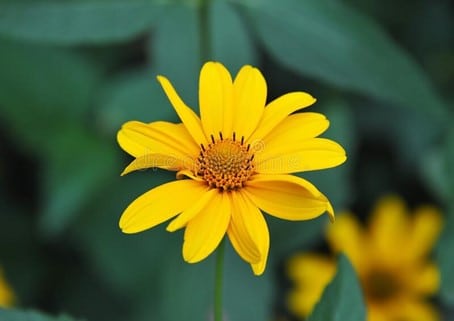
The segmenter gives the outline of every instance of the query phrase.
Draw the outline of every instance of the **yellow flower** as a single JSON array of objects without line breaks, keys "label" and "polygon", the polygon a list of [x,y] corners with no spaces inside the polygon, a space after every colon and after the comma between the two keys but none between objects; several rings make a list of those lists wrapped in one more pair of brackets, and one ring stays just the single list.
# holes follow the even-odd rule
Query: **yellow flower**
[{"label": "yellow flower", "polygon": [[[429,259],[429,255],[439,235],[442,224],[441,216],[435,208],[428,206],[421,206],[410,216],[402,200],[395,197],[386,197],[379,202],[372,214],[367,228],[362,227],[356,218],[350,214],[341,215],[335,223],[328,227],[327,238],[330,248],[337,252],[344,252],[349,258],[357,273],[364,292],[368,315],[367,321],[439,321],[438,313],[426,299],[436,293],[439,287],[439,270]],[[334,262],[325,257],[299,255],[290,261],[289,274],[296,284],[296,288],[289,298],[289,307],[295,313],[304,317],[308,315],[319,298],[323,290],[333,277],[335,270]],[[304,263],[310,266],[325,265],[320,269],[300,268]],[[308,302],[302,302],[306,297],[316,297],[307,308]],[[310,283],[303,280],[318,277],[318,281]]]},{"label": "yellow flower", "polygon": [[12,306],[14,301],[14,296],[12,291],[10,287],[4,278],[3,273],[0,268],[0,308],[6,308]]},{"label": "yellow flower", "polygon": [[136,159],[124,170],[123,174],[140,169],[156,167],[177,172],[175,181],[156,187],[139,197],[124,211],[119,224],[124,233],[135,233],[148,229],[175,217],[166,228],[172,232],[185,227],[183,250],[183,258],[190,263],[200,262],[214,251],[226,233],[236,251],[246,261],[250,263],[255,274],[262,274],[265,268],[269,247],[269,232],[261,210],[279,218],[290,220],[305,220],[314,218],[327,211],[332,219],[334,214],[328,199],[310,183],[290,173],[328,168],[342,163],[347,159],[341,146],[330,140],[316,137],[327,129],[329,122],[323,115],[316,113],[293,113],[314,103],[315,99],[305,92],[292,92],[278,98],[266,105],[267,88],[265,80],[259,70],[247,65],[242,68],[234,80],[222,64],[208,61],[202,68],[199,81],[199,95],[200,117],[182,101],[167,78],[158,75],[158,80],[182,122],[177,124],[162,121],[150,123],[131,121],[124,124],[118,134],[118,141],[121,147]]}]

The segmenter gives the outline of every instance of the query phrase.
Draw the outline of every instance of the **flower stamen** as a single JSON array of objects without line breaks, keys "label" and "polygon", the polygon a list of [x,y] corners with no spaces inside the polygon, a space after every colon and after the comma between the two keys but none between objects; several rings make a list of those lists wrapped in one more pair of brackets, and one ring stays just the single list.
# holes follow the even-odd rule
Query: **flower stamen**
[{"label": "flower stamen", "polygon": [[236,133],[233,133],[232,138],[224,138],[221,132],[219,134],[220,139],[216,141],[213,135],[211,135],[211,143],[206,147],[201,144],[201,150],[196,163],[196,175],[202,177],[211,188],[216,188],[222,191],[229,191],[238,189],[243,187],[245,183],[253,173],[255,167],[253,161],[255,156],[250,151],[250,144],[244,146],[244,137],[241,138],[241,142],[236,141]]}]

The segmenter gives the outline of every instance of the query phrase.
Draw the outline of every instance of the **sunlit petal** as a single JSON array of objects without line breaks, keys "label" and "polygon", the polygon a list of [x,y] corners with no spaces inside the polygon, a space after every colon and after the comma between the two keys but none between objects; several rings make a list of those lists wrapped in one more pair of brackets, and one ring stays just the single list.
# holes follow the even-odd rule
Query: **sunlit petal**
[{"label": "sunlit petal", "polygon": [[213,202],[215,197],[219,197],[219,193],[216,189],[212,189],[205,192],[197,201],[185,210],[173,220],[170,223],[167,228],[170,233],[186,226],[188,222],[207,207],[209,203]]},{"label": "sunlit petal", "polygon": [[256,129],[251,136],[248,141],[252,143],[258,140],[262,140],[266,136],[281,122],[290,114],[296,111],[309,106],[315,103],[316,99],[304,92],[292,92],[279,97],[268,104],[264,110],[263,115]]},{"label": "sunlit petal", "polygon": [[195,263],[204,259],[216,249],[226,232],[230,221],[231,215],[230,201],[225,193],[220,193],[210,202],[208,202],[204,209],[190,221],[187,223],[184,235],[183,254],[184,260],[190,263]]},{"label": "sunlit petal", "polygon": [[[232,193],[228,194],[231,204],[232,209],[231,214],[231,221],[227,232],[230,240],[237,253],[246,261],[250,263],[256,263],[260,261],[260,252],[254,238],[255,221],[257,216],[263,216],[255,206],[256,211],[251,211],[249,206],[246,205],[237,191]],[[248,223],[252,222],[252,224]]]},{"label": "sunlit petal", "polygon": [[331,219],[334,219],[334,213],[328,199],[309,182],[301,178],[290,175],[264,175],[258,174],[251,179],[244,190],[254,203],[258,207],[269,214],[287,220],[305,220],[312,219],[319,216],[325,212],[329,214]]},{"label": "sunlit petal", "polygon": [[117,136],[118,142],[123,149],[134,157],[138,157],[151,154],[158,154],[170,156],[176,158],[181,158],[194,157],[199,153],[199,148],[193,141],[183,124],[176,124],[160,121],[147,124],[137,121],[129,121],[123,125]]},{"label": "sunlit petal", "polygon": [[[119,226],[124,233],[136,233],[153,227],[171,218],[192,205],[196,200],[202,196],[206,189],[204,185],[192,180],[175,181],[161,185],[147,192],[139,197],[126,208],[120,219]],[[179,195],[179,200],[175,203],[175,195]]]},{"label": "sunlit petal", "polygon": [[166,94],[169,100],[177,113],[179,117],[194,140],[197,145],[206,143],[206,138],[199,117],[195,114],[193,110],[186,105],[179,96],[172,85],[168,79],[162,76],[158,76],[157,78]]},{"label": "sunlit petal", "polygon": [[242,67],[234,81],[234,112],[233,119],[234,123],[233,128],[237,135],[242,136],[247,140],[250,135],[256,128],[262,116],[266,102],[267,90],[266,82],[260,71],[256,68],[247,65]]},{"label": "sunlit petal", "polygon": [[233,125],[233,108],[232,104],[233,94],[233,87],[231,75],[222,64],[215,62],[207,62],[202,68],[200,75],[199,86],[199,98],[201,121],[207,137],[212,134],[217,136],[221,132],[227,137],[231,137]]},{"label": "sunlit petal", "polygon": [[265,174],[282,174],[299,172],[316,170],[329,168],[337,166],[345,162],[346,158],[345,150],[340,145],[333,141],[322,138],[313,138],[297,143],[291,140],[287,142],[279,140],[275,140],[271,145],[265,145],[264,150],[256,154],[256,168],[257,172]]}]

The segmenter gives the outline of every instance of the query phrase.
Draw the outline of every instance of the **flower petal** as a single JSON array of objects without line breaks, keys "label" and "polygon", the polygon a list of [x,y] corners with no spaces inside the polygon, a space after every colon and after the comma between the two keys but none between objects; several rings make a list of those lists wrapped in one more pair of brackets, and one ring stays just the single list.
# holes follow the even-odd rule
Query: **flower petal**
[{"label": "flower petal", "polygon": [[250,263],[255,274],[258,275],[262,274],[265,268],[269,249],[269,233],[267,225],[262,213],[247,197],[240,192],[231,192],[230,199],[232,207],[232,216],[228,231],[229,238],[233,246],[239,255],[246,261]]},{"label": "flower petal", "polygon": [[[120,219],[119,226],[124,233],[137,233],[153,227],[167,220],[188,208],[206,192],[206,185],[190,180],[180,180],[167,183],[159,186],[147,192],[139,197],[130,204],[123,213]],[[175,195],[179,195],[179,200],[175,203]]]},{"label": "flower petal", "polygon": [[306,253],[302,254],[299,254],[291,258],[287,266],[287,273],[294,282],[296,288],[290,294],[288,302],[291,311],[303,317],[307,317],[312,311],[316,304],[319,300],[324,290],[333,277],[336,271],[336,265],[333,260],[323,255],[310,253]]},{"label": "flower petal", "polygon": [[248,142],[252,144],[256,141],[260,141],[266,136],[282,121],[290,114],[298,110],[312,105],[317,100],[308,94],[303,92],[292,92],[279,97],[268,104],[264,110],[263,115],[259,123],[255,132],[250,137]]},{"label": "flower petal", "polygon": [[209,203],[213,201],[214,197],[218,197],[219,192],[215,189],[205,191],[207,192],[191,206],[184,211],[173,220],[170,223],[167,228],[167,231],[172,232],[184,227],[187,223],[203,210]]},{"label": "flower petal", "polygon": [[186,105],[179,96],[170,82],[167,78],[162,76],[158,76],[157,78],[171,103],[179,117],[194,140],[197,145],[202,144],[206,144],[207,140],[200,121],[199,117],[195,114],[193,110]]},{"label": "flower petal", "polygon": [[337,252],[344,252],[358,271],[362,271],[363,264],[365,260],[364,253],[367,253],[367,240],[362,227],[354,216],[349,213],[345,213],[337,216],[335,224],[331,224],[327,227],[326,238],[332,249]]},{"label": "flower petal", "polygon": [[250,263],[257,263],[260,259],[260,253],[252,235],[253,231],[250,230],[251,226],[249,226],[245,220],[251,218],[248,216],[254,216],[256,213],[252,211],[252,215],[248,212],[249,208],[240,200],[241,195],[237,192],[233,192],[228,195],[232,206],[231,219],[227,232],[230,240],[237,253],[246,261]]},{"label": "flower petal", "polygon": [[269,175],[257,174],[248,182],[244,190],[256,206],[271,215],[288,220],[306,220],[315,218],[327,211],[332,221],[334,218],[334,212],[328,199],[309,182],[301,178],[290,175]]},{"label": "flower petal", "polygon": [[395,302],[393,302],[393,310],[389,311],[387,320],[401,320],[424,321],[437,321],[442,320],[437,310],[433,305],[418,298],[414,298],[410,296],[402,296]]},{"label": "flower petal", "polygon": [[[391,262],[399,262],[404,258],[402,248],[407,249],[408,241],[408,236],[410,232],[410,219],[405,204],[399,197],[389,196],[381,199],[377,204],[370,218],[369,229],[370,229],[371,241],[373,245],[372,253],[382,257],[382,259]],[[396,248],[395,244],[400,244],[400,246]]]},{"label": "flower petal", "polygon": [[149,154],[138,157],[127,166],[121,174],[123,176],[133,171],[146,169],[151,168],[159,168],[169,170],[178,171],[184,168],[188,168],[185,166],[191,166],[189,162],[174,157],[158,154]]},{"label": "flower petal", "polygon": [[438,268],[435,264],[431,263],[425,263],[419,266],[412,266],[411,273],[410,271],[406,277],[407,281],[406,285],[411,291],[417,295],[428,296],[436,294],[439,289],[440,285],[440,273]]},{"label": "flower petal", "polygon": [[329,121],[323,114],[311,112],[306,112],[302,113],[293,114],[287,117],[274,128],[267,136],[263,138],[265,145],[276,140],[285,141],[291,140],[292,141],[300,141],[316,137],[325,131],[329,126]]},{"label": "flower petal", "polygon": [[204,209],[187,224],[184,235],[183,254],[184,260],[190,263],[195,263],[204,259],[216,249],[226,232],[230,221],[231,213],[230,203],[226,193],[218,193],[211,202],[208,202]]},{"label": "flower petal", "polygon": [[221,131],[226,138],[232,136],[233,114],[232,102],[233,96],[233,87],[231,75],[222,64],[215,62],[207,62],[202,68],[200,75],[199,86],[199,96],[200,114],[203,127],[207,136],[213,135],[217,136]]},{"label": "flower petal", "polygon": [[256,263],[251,262],[251,266],[253,271],[255,275],[261,275],[264,271],[266,267],[268,256],[269,249],[270,245],[270,237],[268,227],[265,219],[258,207],[254,205],[254,204],[246,194],[240,191],[238,201],[242,203],[248,214],[248,215],[243,217],[250,232],[253,240],[257,246],[260,254],[260,260]]},{"label": "flower petal", "polygon": [[417,260],[422,258],[426,255],[429,255],[435,244],[440,234],[443,225],[441,213],[434,207],[426,205],[428,206],[422,206],[416,209],[413,218],[413,223],[411,227],[411,231],[408,237],[408,247],[406,251],[412,260]]},{"label": "flower petal", "polygon": [[287,141],[283,140],[274,140],[261,151],[256,152],[255,156],[256,162],[256,171],[265,174],[282,174],[330,168],[342,164],[346,159],[345,150],[338,144],[331,140],[323,138],[314,138],[298,142],[295,139]]},{"label": "flower petal", "polygon": [[196,157],[199,151],[199,147],[194,142],[183,124],[176,124],[160,121],[148,124],[137,121],[129,121],[123,125],[117,136],[118,144],[127,152],[134,157],[138,157],[150,154],[160,154],[179,158]]},{"label": "flower petal", "polygon": [[234,107],[233,129],[239,137],[244,136],[246,140],[256,128],[263,114],[266,102],[267,90],[267,84],[262,74],[258,69],[248,65],[244,65],[240,70],[235,79],[233,84],[234,94],[234,100],[233,109]]}]

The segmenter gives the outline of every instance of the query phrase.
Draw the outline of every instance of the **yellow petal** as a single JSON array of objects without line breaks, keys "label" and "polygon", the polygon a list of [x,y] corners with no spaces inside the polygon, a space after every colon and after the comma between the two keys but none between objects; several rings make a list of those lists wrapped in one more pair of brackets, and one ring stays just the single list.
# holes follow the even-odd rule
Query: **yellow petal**
[{"label": "yellow petal", "polygon": [[287,274],[294,282],[294,288],[289,297],[289,307],[291,311],[302,317],[307,317],[311,312],[316,304],[320,299],[325,288],[332,279],[336,270],[335,262],[331,259],[318,254],[306,253],[304,254],[299,254],[291,258],[287,265]]},{"label": "yellow petal", "polygon": [[234,94],[234,116],[233,120],[234,122],[233,129],[239,137],[243,136],[246,140],[256,128],[262,116],[266,102],[267,90],[266,82],[260,71],[256,68],[246,65],[241,68],[235,79],[233,84]]},{"label": "yellow petal", "polygon": [[389,311],[381,305],[377,304],[373,305],[369,303],[367,306],[367,321],[390,321],[390,316],[391,318],[393,317],[389,315]]},{"label": "yellow petal", "polygon": [[185,210],[173,220],[170,223],[167,228],[167,231],[172,232],[184,227],[187,223],[203,210],[204,210],[207,205],[213,201],[215,197],[219,197],[219,193],[216,189],[212,189],[206,191],[201,198],[197,200],[193,205],[189,207]]},{"label": "yellow petal", "polygon": [[187,224],[184,235],[183,254],[184,260],[190,263],[195,263],[204,259],[216,249],[226,232],[230,221],[231,213],[230,203],[226,193],[218,193],[214,199],[206,205],[204,209]]},{"label": "yellow petal", "polygon": [[257,245],[253,236],[255,227],[254,224],[258,216],[263,216],[255,206],[255,211],[251,211],[248,205],[244,203],[239,192],[234,191],[228,194],[231,204],[232,209],[231,214],[231,221],[227,232],[230,240],[234,248],[241,257],[246,261],[250,263],[255,263],[259,262],[261,256]]},{"label": "yellow petal", "polygon": [[232,78],[227,70],[222,64],[215,62],[208,62],[203,65],[200,75],[199,86],[199,96],[200,114],[203,127],[207,136],[213,135],[217,136],[221,131],[225,137],[231,137],[232,133],[233,119],[233,110],[232,106],[233,90]]},{"label": "yellow petal", "polygon": [[252,269],[255,275],[261,275],[264,271],[266,266],[269,248],[269,233],[267,224],[260,210],[248,199],[246,195],[240,192],[232,192],[230,198],[232,206],[232,219],[228,231],[228,235],[234,248],[243,259],[251,264]]},{"label": "yellow petal", "polygon": [[[119,226],[124,233],[136,233],[153,227],[167,220],[188,208],[198,199],[203,195],[206,189],[206,185],[190,180],[180,180],[167,183],[159,186],[145,193],[132,202],[125,210],[120,219]],[[175,194],[179,197],[178,202],[175,201]]]},{"label": "yellow petal", "polygon": [[198,116],[194,113],[192,109],[187,106],[181,99],[168,79],[162,76],[158,76],[157,78],[171,103],[179,117],[194,140],[197,145],[202,144],[206,144],[206,137],[202,128],[201,122]]},{"label": "yellow petal", "polygon": [[325,131],[329,126],[329,121],[323,114],[311,112],[305,112],[293,114],[287,117],[274,128],[267,136],[263,138],[264,143],[267,145],[275,140],[286,141],[301,141],[318,136]]},{"label": "yellow petal", "polygon": [[441,320],[440,316],[434,306],[429,303],[425,302],[419,298],[403,297],[397,301],[393,304],[394,310],[389,312],[391,313],[388,316],[388,320],[400,320],[423,321],[437,321]]},{"label": "yellow petal", "polygon": [[426,296],[435,294],[439,290],[440,284],[440,273],[436,265],[432,263],[426,263],[421,266],[413,266],[412,271],[405,276],[407,281],[406,283],[408,288],[414,293],[418,295]]},{"label": "yellow petal", "polygon": [[279,97],[268,104],[264,110],[263,115],[256,130],[247,141],[252,144],[256,141],[261,141],[266,136],[282,121],[290,114],[298,110],[312,105],[316,100],[309,94],[302,92],[292,92]]},{"label": "yellow petal", "polygon": [[255,154],[256,164],[256,171],[265,174],[282,174],[316,170],[330,168],[342,164],[346,159],[345,150],[338,144],[328,139],[320,138],[313,138],[299,142],[290,139],[290,141],[280,140],[274,140],[262,150]]},{"label": "yellow petal", "polygon": [[[407,248],[408,242],[408,236],[410,232],[410,221],[405,204],[399,197],[389,196],[381,199],[377,204],[370,218],[369,228],[373,247],[372,251],[378,256],[382,257],[383,261],[396,262],[402,261],[404,253],[402,252],[402,248]],[[399,243],[399,247],[395,245]]]},{"label": "yellow petal", "polygon": [[127,152],[134,157],[138,157],[150,154],[160,154],[182,159],[189,157],[192,158],[197,156],[200,148],[193,141],[183,124],[175,124],[161,121],[148,124],[137,121],[131,121],[124,124],[118,133],[117,137],[119,145]]},{"label": "yellow petal", "polygon": [[257,207],[271,215],[288,220],[306,220],[315,218],[327,211],[331,219],[334,219],[334,213],[328,199],[309,182],[301,178],[290,175],[267,175],[257,174],[248,182],[244,190]]},{"label": "yellow petal", "polygon": [[262,275],[266,267],[268,256],[270,244],[270,239],[268,227],[265,219],[263,215],[259,209],[253,203],[248,197],[245,193],[240,193],[245,206],[249,208],[248,211],[249,214],[246,218],[249,227],[252,232],[252,236],[254,240],[258,247],[261,256],[259,262],[255,263],[251,263],[252,270],[255,275]]},{"label": "yellow petal", "polygon": [[441,214],[435,207],[429,206],[421,206],[415,210],[410,233],[407,235],[408,239],[408,247],[406,251],[410,257],[409,259],[415,260],[420,259],[427,255],[429,255],[435,244],[440,234],[443,223]]},{"label": "yellow petal", "polygon": [[191,166],[189,160],[185,161],[174,157],[158,154],[149,154],[142,156],[138,157],[127,166],[121,174],[121,176],[125,175],[133,171],[146,169],[151,168],[160,168],[168,170],[172,170],[177,171],[187,167],[185,166]]},{"label": "yellow petal", "polygon": [[367,242],[363,229],[356,218],[351,213],[344,213],[346,214],[338,215],[334,224],[330,224],[327,228],[326,237],[332,249],[338,252],[344,252],[349,258],[355,268],[360,271],[365,260],[364,255],[366,254]]}]

